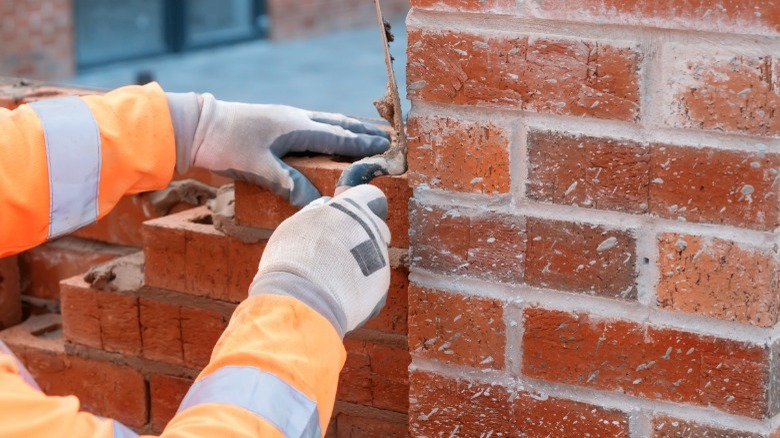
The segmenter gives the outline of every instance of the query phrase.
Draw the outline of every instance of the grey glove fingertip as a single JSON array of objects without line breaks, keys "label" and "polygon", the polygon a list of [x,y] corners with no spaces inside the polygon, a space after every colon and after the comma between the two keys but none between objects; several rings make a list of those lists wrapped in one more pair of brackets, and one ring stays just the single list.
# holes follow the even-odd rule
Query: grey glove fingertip
[{"label": "grey glove fingertip", "polygon": [[356,138],[347,139],[338,154],[355,157],[362,157],[380,154],[386,151],[390,145],[390,140],[384,137],[365,134],[357,134]]},{"label": "grey glove fingertip", "polygon": [[302,174],[297,170],[284,164],[283,167],[289,172],[289,176],[293,184],[292,189],[288,194],[288,199],[291,204],[297,207],[302,208],[321,197],[319,190]]}]

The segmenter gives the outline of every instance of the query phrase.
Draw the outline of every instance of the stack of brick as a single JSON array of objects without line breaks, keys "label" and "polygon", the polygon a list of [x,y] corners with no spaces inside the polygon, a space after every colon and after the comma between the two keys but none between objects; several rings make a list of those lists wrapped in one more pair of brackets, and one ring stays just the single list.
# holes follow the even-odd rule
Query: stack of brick
[{"label": "stack of brick", "polygon": [[410,431],[413,436],[626,436],[638,437],[729,436],[780,436],[780,351],[778,270],[780,137],[779,46],[780,5],[757,0],[714,3],[675,1],[554,0],[502,1],[413,0],[409,19],[408,90],[414,106],[410,119],[410,181],[415,190],[411,210],[409,338],[411,352]]}]

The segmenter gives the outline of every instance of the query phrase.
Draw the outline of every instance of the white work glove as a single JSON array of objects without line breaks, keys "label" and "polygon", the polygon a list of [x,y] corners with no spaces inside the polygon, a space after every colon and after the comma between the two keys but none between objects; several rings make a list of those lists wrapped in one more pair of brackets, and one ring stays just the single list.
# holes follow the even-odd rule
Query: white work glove
[{"label": "white work glove", "polygon": [[274,232],[264,250],[257,273],[250,288],[249,295],[272,294],[291,296],[303,302],[331,321],[341,336],[358,327],[377,314],[385,302],[390,282],[388,251],[390,233],[386,224],[387,204],[385,195],[376,186],[362,185],[348,190],[333,198],[321,197],[282,223]]},{"label": "white work glove", "polygon": [[370,156],[384,152],[390,145],[387,133],[376,127],[339,114],[313,112],[287,106],[237,103],[219,101],[210,94],[178,93],[166,93],[176,138],[177,172],[184,173],[192,166],[200,167],[231,178],[248,181],[264,187],[298,207],[303,207],[320,196],[319,191],[300,173],[279,159],[290,152],[310,152],[358,157]]}]

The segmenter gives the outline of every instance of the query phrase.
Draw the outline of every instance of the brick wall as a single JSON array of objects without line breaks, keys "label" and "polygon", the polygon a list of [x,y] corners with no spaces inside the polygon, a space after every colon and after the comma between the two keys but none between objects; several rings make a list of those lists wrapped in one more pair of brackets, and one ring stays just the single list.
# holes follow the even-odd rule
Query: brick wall
[{"label": "brick wall", "polygon": [[736,436],[765,437],[778,433],[780,353],[778,268],[780,137],[778,66],[780,6],[759,0],[712,3],[700,1],[529,0],[523,1],[413,0],[408,22],[408,93],[414,105],[409,118],[409,180],[415,190],[410,215],[409,345],[413,359],[410,368],[410,433],[414,436]]},{"label": "brick wall", "polygon": [[72,5],[70,0],[16,0],[0,2],[0,75],[22,76],[34,79],[53,79],[67,77],[73,74],[75,68]]}]

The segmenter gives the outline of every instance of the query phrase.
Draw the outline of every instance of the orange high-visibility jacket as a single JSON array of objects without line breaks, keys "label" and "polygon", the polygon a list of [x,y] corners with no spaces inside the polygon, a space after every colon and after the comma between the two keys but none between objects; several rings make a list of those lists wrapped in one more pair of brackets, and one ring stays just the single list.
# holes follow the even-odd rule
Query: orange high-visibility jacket
[{"label": "orange high-visibility jacket", "polygon": [[[158,84],[125,87],[102,96],[58,98],[23,106],[11,111],[0,108],[0,257],[21,251],[91,223],[106,214],[123,195],[164,188],[169,182],[175,165],[175,140],[166,97]],[[239,305],[213,352],[211,360],[190,389],[178,411],[161,436],[181,437],[323,436],[333,408],[339,372],[347,357],[339,334],[327,319],[295,298],[276,295],[254,296]],[[40,392],[11,352],[0,341],[0,437],[26,437],[135,436],[133,432],[117,422],[80,411],[77,397],[50,397]]]}]

